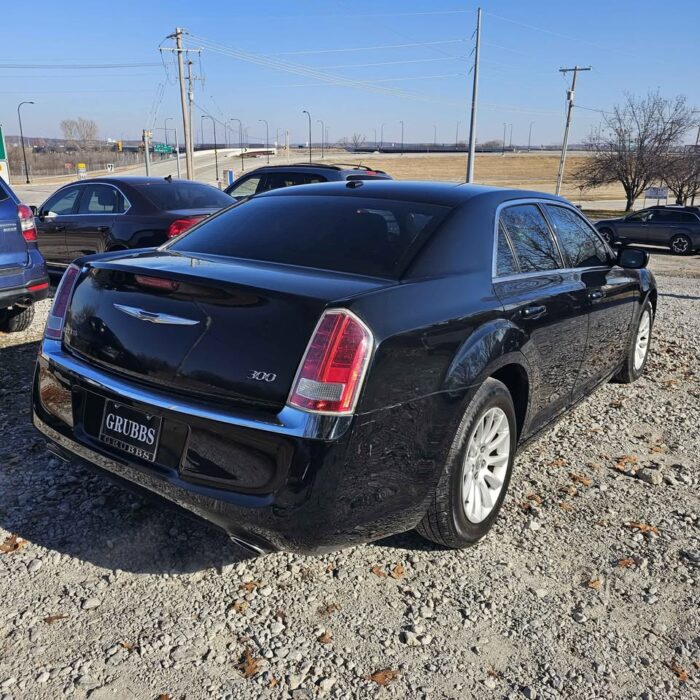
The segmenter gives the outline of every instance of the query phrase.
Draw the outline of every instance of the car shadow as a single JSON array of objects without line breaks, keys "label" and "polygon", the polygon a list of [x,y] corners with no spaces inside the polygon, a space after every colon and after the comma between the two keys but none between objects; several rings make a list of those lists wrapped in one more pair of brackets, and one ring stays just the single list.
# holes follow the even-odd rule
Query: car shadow
[{"label": "car shadow", "polygon": [[3,428],[3,439],[0,449],[0,527],[29,542],[27,552],[34,545],[108,569],[151,574],[185,574],[223,566],[250,559],[253,555],[231,541],[223,531],[174,507],[168,507],[117,485],[108,478],[77,463],[64,463],[46,451],[46,439],[32,426],[29,400],[34,364],[38,347],[37,341],[7,346],[8,336],[0,336],[0,424]]}]

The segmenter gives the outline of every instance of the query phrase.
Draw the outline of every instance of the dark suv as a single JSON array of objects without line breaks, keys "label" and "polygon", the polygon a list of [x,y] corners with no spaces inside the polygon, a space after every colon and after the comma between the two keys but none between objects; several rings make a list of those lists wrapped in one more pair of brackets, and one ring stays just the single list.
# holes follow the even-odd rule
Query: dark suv
[{"label": "dark suv", "polygon": [[292,186],[337,181],[392,179],[386,172],[372,169],[366,166],[351,164],[309,164],[263,166],[239,178],[224,191],[236,199],[240,199],[267,191]]},{"label": "dark suv", "polygon": [[34,314],[33,303],[48,296],[49,284],[45,262],[37,247],[37,234],[34,219],[30,207],[22,203],[6,183],[0,178],[0,332],[16,332],[26,330],[31,324]]},{"label": "dark suv", "polygon": [[698,207],[669,207],[659,206],[640,210],[622,218],[602,220],[595,223],[596,228],[609,244],[616,242],[668,246],[673,253],[679,255],[687,255],[700,248],[700,212]]}]

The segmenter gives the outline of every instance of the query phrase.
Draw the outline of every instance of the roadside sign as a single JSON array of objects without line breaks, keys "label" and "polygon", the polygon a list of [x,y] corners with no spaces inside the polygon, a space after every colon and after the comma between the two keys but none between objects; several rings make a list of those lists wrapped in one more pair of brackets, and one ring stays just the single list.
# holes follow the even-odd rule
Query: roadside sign
[{"label": "roadside sign", "polygon": [[643,196],[647,199],[666,199],[668,196],[668,187],[662,186],[653,186],[646,189]]},{"label": "roadside sign", "polygon": [[154,153],[169,154],[173,152],[173,147],[162,143],[153,143],[153,149]]},{"label": "roadside sign", "polygon": [[72,162],[67,162],[65,163],[64,164],[64,168],[67,170],[71,169],[74,167]]},{"label": "roadside sign", "polygon": [[107,162],[106,167],[107,172],[111,173],[114,172],[114,164],[112,163],[108,163]]},{"label": "roadside sign", "polygon": [[7,153],[5,144],[3,128],[0,123],[0,178],[7,182],[9,185],[10,176],[9,167],[9,163],[7,159]]},{"label": "roadside sign", "polygon": [[233,184],[235,178],[235,174],[233,169],[223,169],[223,179],[226,186]]},{"label": "roadside sign", "polygon": [[86,179],[87,175],[87,171],[86,164],[84,163],[78,163],[77,165],[77,169],[78,179],[81,180]]}]

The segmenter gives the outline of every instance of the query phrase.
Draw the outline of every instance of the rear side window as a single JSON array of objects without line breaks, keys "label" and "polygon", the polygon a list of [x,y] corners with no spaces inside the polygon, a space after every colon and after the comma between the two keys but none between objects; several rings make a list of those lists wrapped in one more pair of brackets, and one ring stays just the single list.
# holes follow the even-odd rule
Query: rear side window
[{"label": "rear side window", "polygon": [[273,189],[278,189],[286,187],[307,184],[306,178],[303,173],[294,173],[272,172],[266,175],[263,189],[260,191],[265,191]]},{"label": "rear side window", "polygon": [[108,185],[97,184],[86,186],[80,204],[79,213],[84,214],[116,214],[124,212],[124,198],[118,190]]},{"label": "rear side window", "polygon": [[506,207],[500,214],[499,225],[503,225],[511,241],[521,272],[532,272],[557,269],[561,267],[561,260],[547,223],[538,207],[533,204],[523,204]]},{"label": "rear side window", "polygon": [[546,210],[555,231],[561,248],[568,261],[569,267],[582,267],[603,266],[609,264],[608,256],[605,246],[584,220],[575,212],[565,207],[550,205],[546,205]]},{"label": "rear side window", "polygon": [[233,257],[390,278],[398,278],[416,250],[444,219],[450,210],[446,207],[405,201],[333,196],[264,196],[251,199],[205,222],[167,247],[177,251]]},{"label": "rear side window", "polygon": [[498,234],[497,259],[497,276],[503,276],[517,274],[519,270],[509,243],[508,238],[502,223],[499,223]]},{"label": "rear side window", "polygon": [[3,201],[9,198],[9,194],[5,188],[5,187],[1,179],[0,180],[0,201]]},{"label": "rear side window", "polygon": [[173,181],[160,184],[151,184],[138,186],[139,191],[144,195],[160,210],[177,210],[211,208],[221,208],[232,204],[230,196],[208,185],[188,182],[179,182]]}]

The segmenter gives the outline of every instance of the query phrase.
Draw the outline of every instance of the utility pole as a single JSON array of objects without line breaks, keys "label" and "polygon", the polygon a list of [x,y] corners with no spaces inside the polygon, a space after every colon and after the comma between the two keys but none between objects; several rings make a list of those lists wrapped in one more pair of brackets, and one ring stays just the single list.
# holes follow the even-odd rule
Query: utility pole
[{"label": "utility pole", "polygon": [[506,135],[507,123],[503,123],[504,130],[503,134],[502,151],[502,155],[505,156],[506,140]]},{"label": "utility pole", "polygon": [[401,155],[405,154],[404,153],[404,121],[400,119],[401,129]]},{"label": "utility pole", "polygon": [[512,149],[512,139],[513,123],[509,124],[509,149]]},{"label": "utility pole", "polygon": [[571,89],[567,91],[567,99],[568,105],[564,137],[556,185],[555,194],[559,195],[561,191],[561,187],[563,179],[568,143],[571,122],[574,102],[575,89],[578,71],[590,71],[592,67],[582,67],[576,66],[573,68],[562,68],[558,71],[564,74],[571,72],[573,73]]},{"label": "utility pole", "polygon": [[532,128],[534,124],[534,122],[530,122],[529,130],[528,143],[528,154],[531,150],[531,144]]},{"label": "utility pole", "polygon": [[461,123],[461,121],[457,121],[456,127],[455,144],[455,151],[457,151],[459,140],[459,127]]},{"label": "utility pole", "polygon": [[436,125],[433,125],[434,134],[434,138],[433,145],[436,146],[437,144],[437,134]]},{"label": "utility pole", "polygon": [[[182,114],[186,164],[186,173],[187,179],[193,179],[194,174],[193,163],[193,154],[191,132],[191,106],[193,99],[193,95],[190,63],[188,60],[188,70],[189,92],[187,95],[185,85],[185,80],[184,63],[182,43],[183,29],[178,27],[175,31],[175,34],[167,38],[175,38],[175,49],[169,49],[175,51],[177,55],[179,85]],[[188,104],[188,95],[189,94],[189,107]],[[178,165],[179,163],[179,153],[178,155]]]},{"label": "utility pole", "polygon": [[380,149],[383,148],[384,134],[384,129],[385,123],[381,123],[380,134]]},{"label": "utility pole", "polygon": [[302,113],[306,113],[308,117],[309,131],[309,163],[313,162],[312,161],[312,132],[311,117],[310,113],[306,110],[302,110]]},{"label": "utility pole", "polygon": [[146,177],[150,176],[150,140],[153,133],[145,129],[144,129],[142,133],[142,138],[144,146]]},{"label": "utility pole", "polygon": [[472,98],[470,119],[469,142],[467,164],[466,182],[469,183],[473,182],[474,176],[474,169],[476,138],[476,123],[478,92],[479,63],[480,53],[481,10],[482,9],[477,7],[477,19],[474,56],[473,77]]}]

